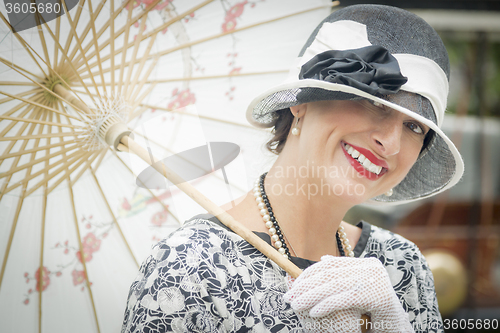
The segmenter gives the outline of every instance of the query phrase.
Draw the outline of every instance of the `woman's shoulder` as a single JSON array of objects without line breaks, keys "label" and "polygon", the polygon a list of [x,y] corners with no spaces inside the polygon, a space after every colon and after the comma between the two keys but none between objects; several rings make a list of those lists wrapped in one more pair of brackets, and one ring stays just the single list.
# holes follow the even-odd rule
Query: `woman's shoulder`
[{"label": "woman's shoulder", "polygon": [[178,254],[186,253],[194,251],[197,253],[208,253],[213,254],[217,253],[217,256],[233,256],[233,255],[254,257],[262,254],[237,234],[220,222],[217,218],[210,214],[199,214],[184,222],[184,224],[153,246],[153,253],[158,252],[165,252],[166,249],[169,253],[174,252]]},{"label": "woman's shoulder", "polygon": [[394,284],[402,283],[404,280],[407,285],[412,279],[414,283],[433,284],[432,274],[425,258],[416,244],[400,235],[380,227],[370,225],[370,235],[367,240],[365,247],[360,256],[362,258],[374,257],[379,259],[386,268],[393,283]]},{"label": "woman's shoulder", "polygon": [[215,222],[213,215],[205,214],[199,214],[186,221],[179,227],[155,245],[157,247],[177,247],[181,246],[190,247],[193,243],[198,244],[203,243],[205,247],[209,244],[215,246],[220,246],[222,242],[233,241],[238,241],[239,239],[226,227],[220,223]]},{"label": "woman's shoulder", "polygon": [[364,244],[363,255],[384,252],[414,252],[417,254],[421,255],[418,247],[415,243],[400,235],[391,231],[368,223],[363,221],[361,223],[364,230],[368,229],[365,225],[369,225],[369,232]]}]

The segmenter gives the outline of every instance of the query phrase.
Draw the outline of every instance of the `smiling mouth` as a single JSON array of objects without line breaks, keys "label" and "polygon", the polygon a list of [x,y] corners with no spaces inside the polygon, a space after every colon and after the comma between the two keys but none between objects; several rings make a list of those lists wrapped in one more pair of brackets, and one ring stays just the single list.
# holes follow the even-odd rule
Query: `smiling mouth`
[{"label": "smiling mouth", "polygon": [[359,150],[348,144],[342,141],[341,145],[347,157],[348,156],[352,166],[359,172],[366,176],[368,178],[373,180],[378,178],[388,172],[388,168],[377,164],[373,162],[359,151]]}]

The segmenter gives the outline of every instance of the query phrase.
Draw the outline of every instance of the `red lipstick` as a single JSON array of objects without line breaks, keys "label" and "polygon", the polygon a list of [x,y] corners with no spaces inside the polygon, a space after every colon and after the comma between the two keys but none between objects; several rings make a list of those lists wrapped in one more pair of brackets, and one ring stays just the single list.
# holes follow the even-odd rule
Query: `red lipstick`
[{"label": "red lipstick", "polygon": [[[364,148],[359,147],[346,142],[341,142],[340,144],[343,151],[346,157],[355,170],[359,173],[365,177],[370,180],[376,180],[383,176],[388,170],[388,164],[384,161],[377,158],[373,153],[368,150]],[[361,165],[359,161],[355,159],[347,152],[345,148],[345,144],[350,145],[371,162],[376,165],[382,167],[381,171],[378,175],[366,169]]]}]

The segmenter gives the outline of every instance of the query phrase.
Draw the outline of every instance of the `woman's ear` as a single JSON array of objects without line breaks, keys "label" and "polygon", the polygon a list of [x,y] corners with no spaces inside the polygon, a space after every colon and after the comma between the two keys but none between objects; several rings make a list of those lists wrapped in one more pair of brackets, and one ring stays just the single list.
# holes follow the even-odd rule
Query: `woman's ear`
[{"label": "woman's ear", "polygon": [[290,107],[290,110],[292,114],[294,117],[298,117],[300,118],[304,116],[307,110],[307,102],[306,104],[302,104]]}]

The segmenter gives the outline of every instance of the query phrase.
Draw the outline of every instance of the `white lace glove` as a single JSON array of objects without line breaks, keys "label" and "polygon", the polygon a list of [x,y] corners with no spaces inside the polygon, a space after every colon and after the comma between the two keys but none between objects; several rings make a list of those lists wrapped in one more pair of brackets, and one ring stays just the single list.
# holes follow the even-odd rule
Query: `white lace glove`
[{"label": "white lace glove", "polygon": [[[400,333],[413,333],[414,331],[406,313],[402,307],[390,281],[387,271],[379,260],[375,258],[358,258],[323,256],[319,262],[309,267],[294,281],[289,277],[289,290],[284,296],[285,301],[289,302],[302,321],[310,327],[312,322],[318,327],[328,325],[312,332],[342,332],[330,327],[339,325],[332,325],[333,321],[344,320],[348,321],[357,320],[365,313],[371,317],[371,332]],[[348,332],[360,332],[359,324],[357,329],[351,328]]]}]

